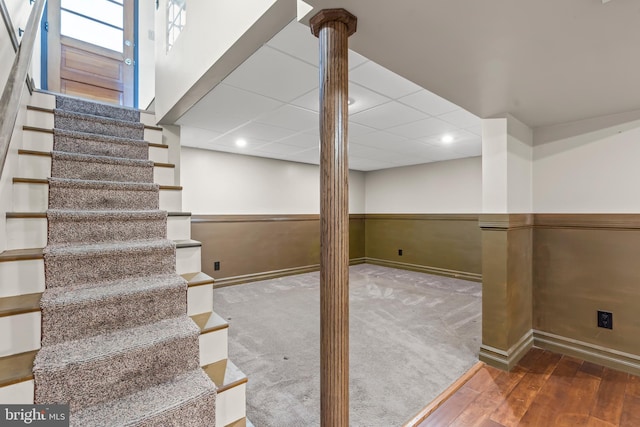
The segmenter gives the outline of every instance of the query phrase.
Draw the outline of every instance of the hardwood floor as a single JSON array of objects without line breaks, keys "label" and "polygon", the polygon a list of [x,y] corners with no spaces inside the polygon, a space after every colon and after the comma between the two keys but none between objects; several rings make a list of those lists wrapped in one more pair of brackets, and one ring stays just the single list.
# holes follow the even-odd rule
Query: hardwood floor
[{"label": "hardwood floor", "polygon": [[535,426],[571,426],[604,427],[621,426],[640,427],[640,377],[613,370],[592,363],[534,348],[521,361],[511,372],[505,372],[485,365],[422,422],[417,427],[471,426],[488,427]]}]

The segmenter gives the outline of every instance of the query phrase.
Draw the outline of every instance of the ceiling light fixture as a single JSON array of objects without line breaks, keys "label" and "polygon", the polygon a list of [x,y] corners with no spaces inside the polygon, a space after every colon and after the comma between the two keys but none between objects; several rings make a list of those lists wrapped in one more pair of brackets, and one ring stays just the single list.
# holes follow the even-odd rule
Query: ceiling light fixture
[{"label": "ceiling light fixture", "polygon": [[245,147],[247,145],[247,141],[244,139],[240,138],[236,140],[236,146],[241,147]]},{"label": "ceiling light fixture", "polygon": [[452,135],[448,134],[445,134],[441,139],[442,142],[445,143],[449,143],[453,142],[454,139]]},{"label": "ceiling light fixture", "polygon": [[350,106],[354,104],[355,102],[355,100],[353,98],[349,97],[348,100],[348,105]]}]

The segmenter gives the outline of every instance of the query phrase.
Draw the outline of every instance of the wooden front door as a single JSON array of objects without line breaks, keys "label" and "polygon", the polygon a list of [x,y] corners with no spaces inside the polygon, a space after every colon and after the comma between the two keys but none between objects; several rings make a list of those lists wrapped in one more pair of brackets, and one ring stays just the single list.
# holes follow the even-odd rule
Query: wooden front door
[{"label": "wooden front door", "polygon": [[47,85],[51,91],[133,107],[134,101],[134,0],[49,0],[47,18],[48,24]]}]

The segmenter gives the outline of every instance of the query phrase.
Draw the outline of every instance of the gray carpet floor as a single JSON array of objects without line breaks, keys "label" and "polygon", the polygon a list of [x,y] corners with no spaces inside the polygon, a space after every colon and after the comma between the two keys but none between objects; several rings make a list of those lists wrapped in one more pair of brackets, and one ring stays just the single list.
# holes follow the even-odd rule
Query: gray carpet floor
[{"label": "gray carpet floor", "polygon": [[[465,372],[476,362],[481,340],[481,284],[467,281],[365,264],[350,267],[350,426],[389,427],[402,425]],[[315,272],[218,289],[214,290],[214,310],[230,321],[229,342],[229,357],[249,378],[247,393],[247,415],[257,427],[282,427],[319,426],[319,273]]]}]

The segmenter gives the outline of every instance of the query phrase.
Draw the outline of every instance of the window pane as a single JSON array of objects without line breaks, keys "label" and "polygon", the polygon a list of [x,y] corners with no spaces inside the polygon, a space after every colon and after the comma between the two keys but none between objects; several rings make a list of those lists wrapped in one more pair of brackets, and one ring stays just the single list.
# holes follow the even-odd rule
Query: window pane
[{"label": "window pane", "polygon": [[95,19],[115,26],[119,28],[123,28],[123,6],[114,3],[107,0],[94,0],[90,1],[84,0],[62,0],[61,7]]},{"label": "window pane", "polygon": [[61,34],[79,40],[119,52],[123,52],[123,31],[107,26],[85,18],[80,17],[65,11],[61,11]]}]

